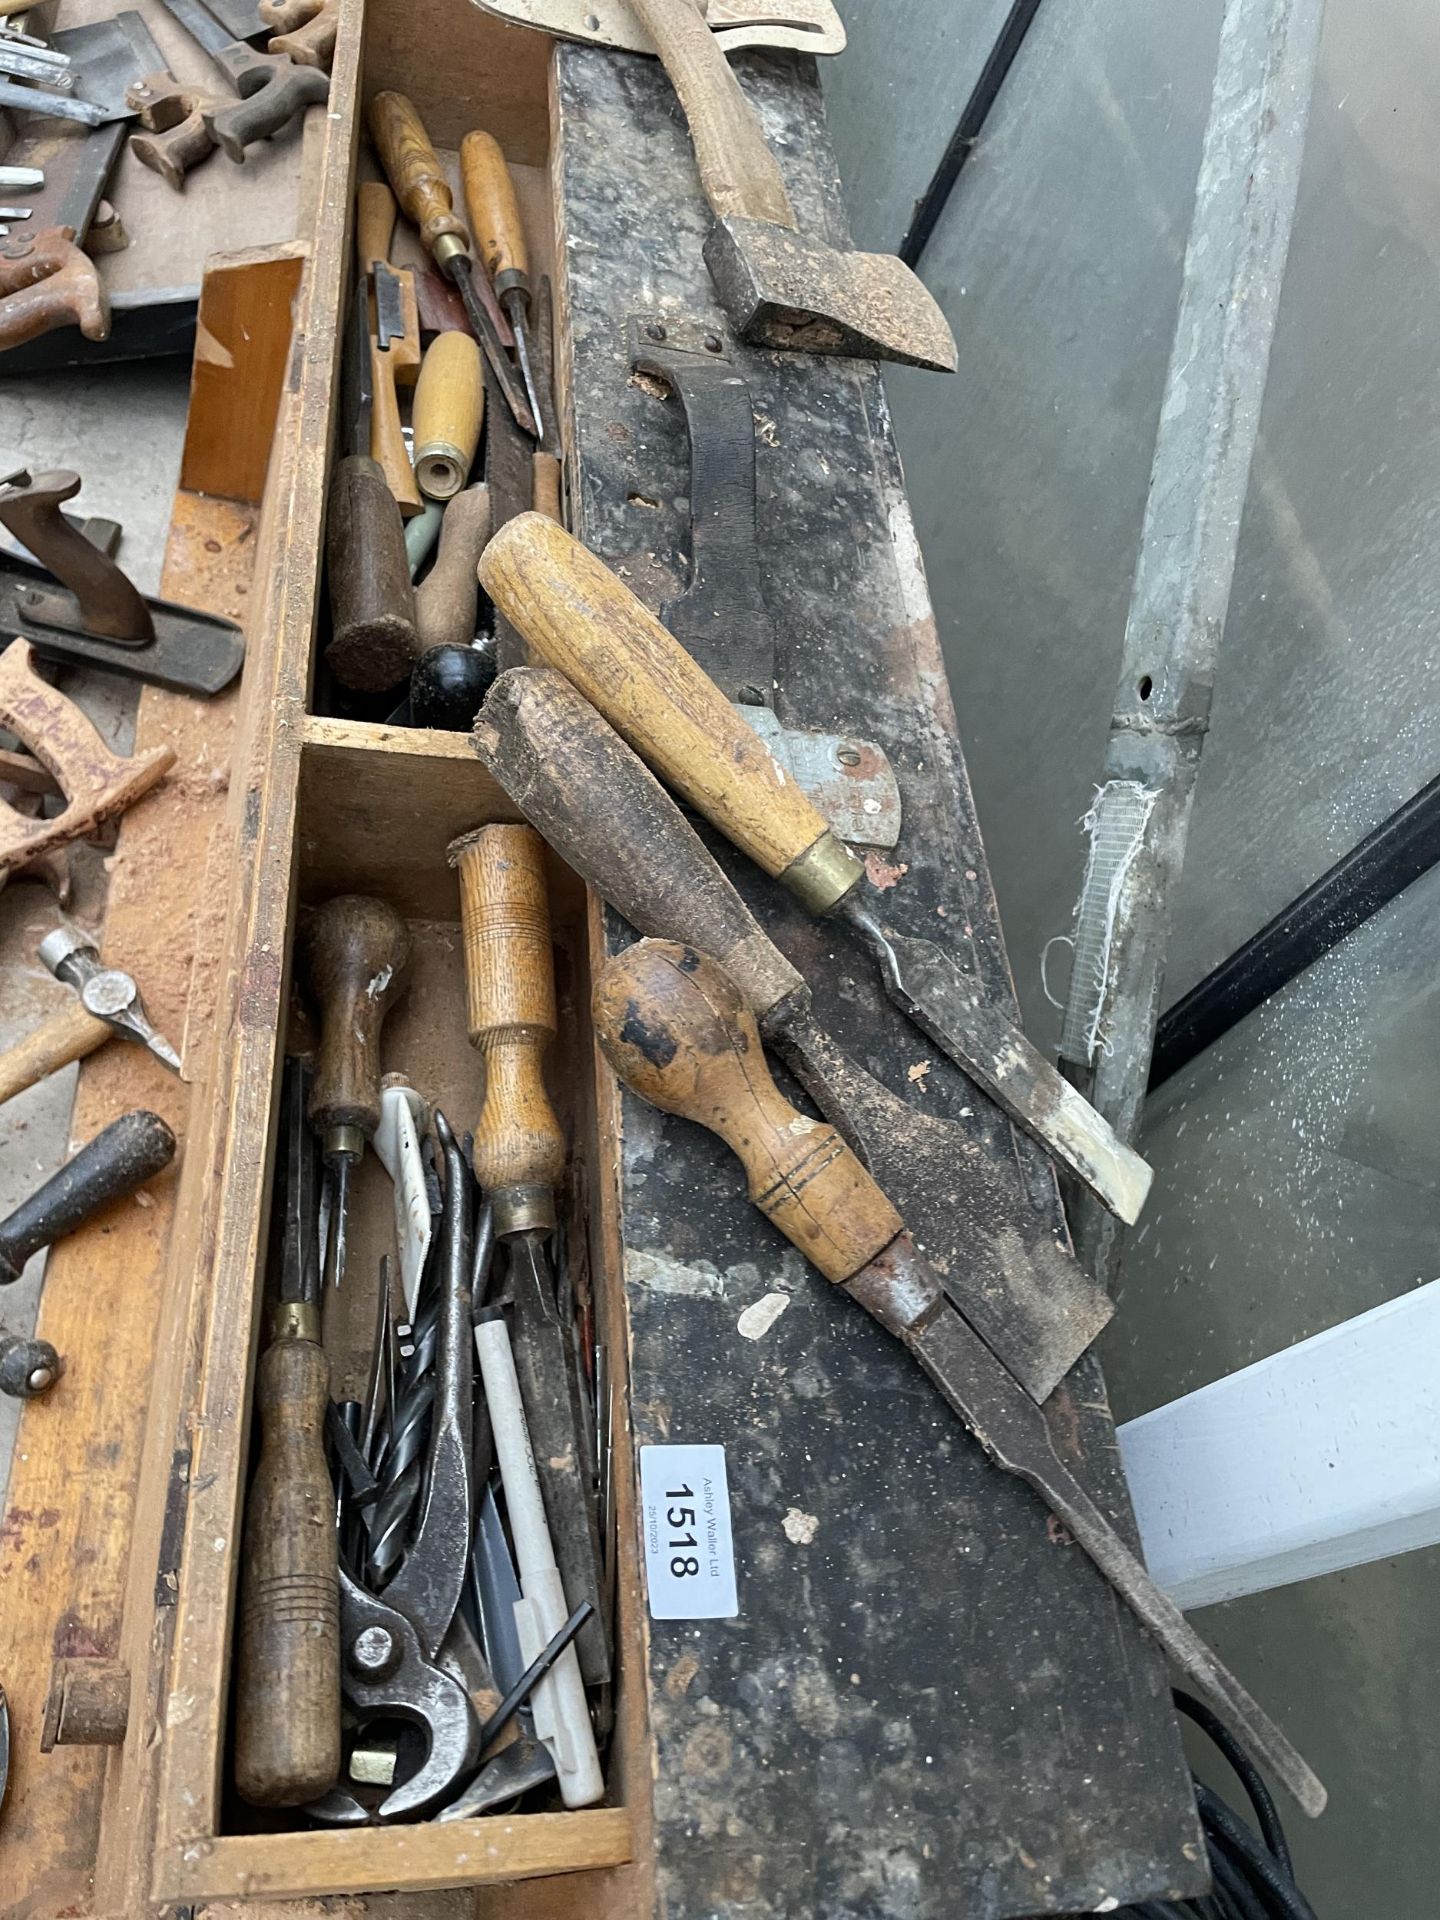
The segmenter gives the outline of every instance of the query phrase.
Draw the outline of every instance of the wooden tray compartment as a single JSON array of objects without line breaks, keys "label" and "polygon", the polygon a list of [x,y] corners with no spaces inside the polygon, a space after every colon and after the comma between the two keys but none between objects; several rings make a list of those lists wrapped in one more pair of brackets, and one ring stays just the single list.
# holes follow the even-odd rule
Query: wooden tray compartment
[{"label": "wooden tray compartment", "polygon": [[[489,819],[515,817],[461,737],[311,715],[327,467],[334,443],[336,374],[351,276],[353,185],[374,164],[359,152],[364,103],[380,86],[409,92],[438,145],[452,150],[471,125],[489,126],[522,169],[542,167],[547,149],[546,42],[449,0],[402,7],[397,0],[345,0],[315,206],[317,225],[298,308],[291,402],[281,426],[292,456],[266,507],[273,548],[265,644],[246,692],[252,722],[231,872],[227,990],[220,1009],[205,1240],[193,1283],[191,1337],[198,1355],[185,1526],[161,1719],[149,1901],[273,1900],[384,1889],[407,1893],[620,1866],[634,1854],[633,1822],[648,1810],[648,1774],[638,1728],[640,1659],[628,1422],[615,1420],[620,1553],[616,1621],[616,1723],[607,1760],[608,1804],[590,1810],[344,1831],[245,1832],[227,1789],[227,1699],[278,1091],[290,997],[290,956],[299,905],[342,891],[376,891],[411,920],[417,950],[409,988],[385,1029],[384,1066],[401,1068],[464,1129],[477,1113],[484,1081],[465,1037],[457,884],[444,859],[450,838]],[[598,1074],[586,1018],[590,956],[600,939],[596,906],[558,867],[552,884],[564,1031],[554,1050],[554,1087],[571,1139],[572,1199],[584,1197],[571,1245],[585,1250],[619,1409],[625,1402],[625,1338],[614,1193],[614,1094]],[[367,1169],[358,1200],[354,1271],[368,1296],[389,1202],[378,1169]],[[587,1911],[634,1911],[624,1871],[585,1881]],[[554,1888],[495,1893],[495,1912],[558,1911]],[[520,174],[531,227],[544,203],[541,173]],[[337,1355],[342,1386],[356,1361]]]}]

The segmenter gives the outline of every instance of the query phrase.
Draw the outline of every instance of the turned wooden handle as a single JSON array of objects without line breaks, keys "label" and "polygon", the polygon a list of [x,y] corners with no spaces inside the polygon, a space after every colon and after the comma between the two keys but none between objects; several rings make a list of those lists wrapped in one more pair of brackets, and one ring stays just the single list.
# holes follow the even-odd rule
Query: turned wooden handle
[{"label": "turned wooden handle", "polygon": [[380,1035],[384,1019],[402,991],[411,953],[411,936],[405,922],[388,903],[372,897],[349,895],[332,899],[306,915],[301,927],[300,956],[309,992],[321,1015],[321,1036],[308,1116],[317,1129],[356,1128],[367,1137],[373,1135],[380,1116]]},{"label": "turned wooden handle", "polygon": [[651,772],[565,677],[550,669],[516,668],[498,677],[473,728],[473,743],[480,760],[562,859],[642,934],[687,940],[719,960],[759,1020],[782,1001],[800,1009],[809,998],[802,978],[762,931],[695,832]]},{"label": "turned wooden handle", "polygon": [[371,98],[368,119],[371,135],[399,203],[419,232],[424,245],[433,253],[437,242],[449,236],[459,243],[459,250],[469,252],[469,235],[464,223],[454,212],[451,192],[417,110],[406,96],[387,89]]},{"label": "turned wooden handle", "polygon": [[412,411],[415,475],[424,496],[447,502],[464,487],[478,445],[484,410],[484,375],[481,351],[471,334],[453,330],[440,333],[426,352],[415,389]]},{"label": "turned wooden handle", "polygon": [[771,1079],[756,1025],[738,990],[716,961],[685,944],[645,939],[608,962],[594,984],[593,1009],[596,1037],[617,1075],[637,1093],[663,1110],[697,1121],[726,1141],[743,1162],[751,1201],[832,1281],[847,1282],[904,1230],[898,1213],[833,1127],[802,1115],[785,1100]]},{"label": "turned wooden handle", "polygon": [[302,1805],[333,1786],[341,1765],[340,1648],[334,1495],[324,1452],[324,1421],[330,1383],[329,1363],[321,1347],[308,1339],[281,1338],[260,1359],[257,1381],[257,1408],[261,1426],[260,1458],[247,1500],[240,1577],[234,1756],[236,1786],[245,1801],[264,1806]]},{"label": "turned wooden handle", "polygon": [[110,306],[92,262],[75,243],[73,229],[56,227],[32,235],[12,235],[0,245],[0,353],[62,326],[76,324],[86,338],[99,341],[109,336]]},{"label": "turned wooden handle", "polygon": [[716,216],[755,219],[794,229],[796,219],[777,164],[755,115],[723,53],[693,0],[630,0],[631,8],[648,33],[685,112],[705,193]]},{"label": "turned wooden handle", "polygon": [[550,924],[541,837],[529,826],[492,824],[453,842],[447,856],[459,875],[466,970],[469,1038],[486,1060],[485,1100],[474,1134],[473,1167],[483,1189],[497,1199],[520,1190],[550,1197],[550,1207],[564,1171],[564,1138],[543,1082],[543,1057],[557,1030]]},{"label": "turned wooden handle", "polygon": [[11,1049],[0,1055],[0,1104],[35,1085],[68,1064],[85,1057],[113,1037],[114,1031],[105,1021],[93,1016],[77,998]]},{"label": "turned wooden handle", "polygon": [[382,692],[396,685],[410,673],[417,654],[413,594],[401,512],[378,462],[364,455],[350,455],[336,462],[331,480],[326,517],[326,554],[333,634],[326,648],[326,662],[342,684],[360,691]]},{"label": "turned wooden handle", "polygon": [[472,237],[483,259],[498,298],[518,288],[528,301],[529,289],[527,246],[512,177],[499,143],[487,132],[473,131],[465,135],[460,146],[460,172],[465,205]]},{"label": "turned wooden handle", "polygon": [[477,570],[479,557],[489,537],[493,518],[490,491],[483,483],[463,490],[446,506],[435,559],[425,580],[415,591],[416,629],[422,651],[438,646],[469,646],[475,638],[479,584]]},{"label": "turned wooden handle", "polygon": [[[246,86],[259,66],[268,63],[268,74],[239,100],[202,111],[204,125],[224,152],[235,164],[243,164],[246,147],[272,137],[310,107],[327,101],[329,93],[329,76],[313,67],[299,66],[281,55],[255,53],[246,46],[233,65],[244,70]],[[218,56],[220,66],[230,72],[229,55]]]},{"label": "turned wooden handle", "polygon": [[532,511],[503,525],[481,559],[480,578],[496,605],[539,657],[561,670],[658,774],[768,873],[782,878],[799,863],[802,872],[826,855],[838,868],[837,899],[864,873],[860,864],[842,848],[810,801],[713,683],[624,582],[560,526]]},{"label": "turned wooden handle", "polygon": [[398,211],[394,194],[386,182],[362,182],[357,189],[355,228],[357,263],[361,273],[369,274],[377,261],[388,264],[391,241]]}]

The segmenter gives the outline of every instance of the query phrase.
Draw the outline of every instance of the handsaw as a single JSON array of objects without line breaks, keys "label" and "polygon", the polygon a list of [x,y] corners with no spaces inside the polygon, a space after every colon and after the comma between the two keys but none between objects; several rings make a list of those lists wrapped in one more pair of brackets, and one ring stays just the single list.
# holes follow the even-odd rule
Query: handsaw
[{"label": "handsaw", "polygon": [[[846,45],[846,31],[831,0],[707,0],[696,0],[708,26],[727,54],[749,47],[785,48],[819,56],[840,54]],[[653,55],[657,51],[639,21],[632,14],[626,0],[474,0],[481,10],[507,21],[565,39]]]}]

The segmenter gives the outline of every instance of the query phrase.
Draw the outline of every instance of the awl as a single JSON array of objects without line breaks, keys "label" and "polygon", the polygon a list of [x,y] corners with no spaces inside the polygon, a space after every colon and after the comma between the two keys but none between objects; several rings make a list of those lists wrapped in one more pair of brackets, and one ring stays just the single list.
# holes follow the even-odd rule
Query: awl
[{"label": "awl", "polygon": [[938,1275],[918,1251],[893,1205],[833,1130],[791,1108],[770,1079],[754,1023],[738,990],[714,960],[676,943],[645,940],[609,961],[596,980],[593,1001],[595,1036],[616,1072],[636,1093],[666,1111],[699,1121],[729,1144],[744,1164],[751,1200],[819,1269],[904,1344],[995,1464],[1030,1484],[1202,1697],[1235,1728],[1313,1817],[1325,1807],[1325,1788],[1289,1740],[1185,1620],[1057,1455],[1043,1414],[977,1333],[946,1298]]},{"label": "awl", "polygon": [[714,684],[616,574],[558,525],[533,511],[507,523],[493,538],[480,563],[481,584],[538,656],[564,672],[627,741],[683,798],[792,893],[808,912],[843,917],[878,960],[889,997],[995,1101],[1128,1224],[1137,1218],[1150,1185],[1150,1169],[946,954],[931,942],[888,934],[873,911],[864,864],[834,833]]},{"label": "awl", "polygon": [[472,329],[522,430],[536,438],[540,431],[513,364],[508,360],[490,317],[479,300],[471,277],[473,268],[468,229],[454,210],[450,188],[414,105],[405,95],[389,90],[376,93],[369,106],[370,131],[395,195],[440,269],[450,277],[461,296]]}]

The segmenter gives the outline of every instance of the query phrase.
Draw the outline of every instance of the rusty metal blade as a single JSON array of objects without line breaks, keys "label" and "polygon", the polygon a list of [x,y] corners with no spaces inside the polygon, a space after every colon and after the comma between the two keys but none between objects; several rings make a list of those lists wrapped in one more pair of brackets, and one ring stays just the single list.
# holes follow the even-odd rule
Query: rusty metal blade
[{"label": "rusty metal blade", "polygon": [[1322,1783],[1285,1735],[1189,1624],[1055,1453],[1045,1418],[977,1333],[950,1306],[944,1305],[900,1335],[933,1383],[997,1465],[1029,1483],[1202,1698],[1235,1729],[1255,1755],[1281,1779],[1306,1813],[1316,1818],[1327,1801]]}]

